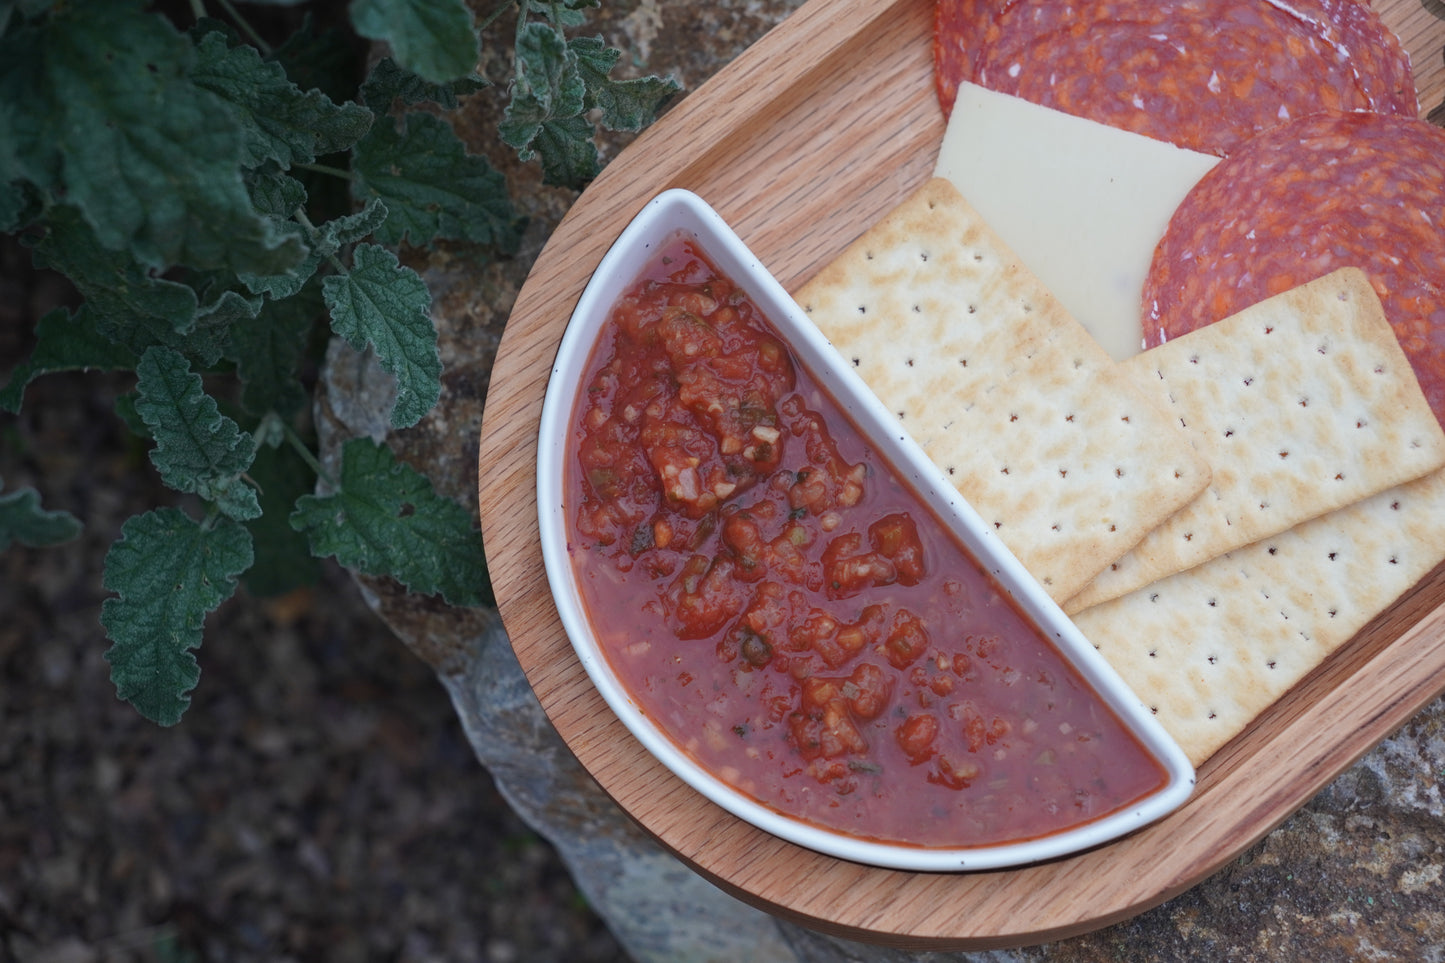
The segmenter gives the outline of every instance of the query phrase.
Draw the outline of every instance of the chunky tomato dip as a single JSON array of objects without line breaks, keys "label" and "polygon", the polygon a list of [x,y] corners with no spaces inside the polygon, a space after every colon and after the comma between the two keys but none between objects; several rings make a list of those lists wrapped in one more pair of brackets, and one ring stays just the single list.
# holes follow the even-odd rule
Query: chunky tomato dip
[{"label": "chunky tomato dip", "polygon": [[744,292],[720,274],[691,240],[679,239],[665,247],[614,307],[591,358],[573,423],[566,492],[573,560],[590,622],[614,671],[645,714],[702,767],[764,805],[803,821],[866,839],[929,847],[972,847],[1050,835],[1119,810],[1162,786],[1166,773],[864,438],[776,335]]}]

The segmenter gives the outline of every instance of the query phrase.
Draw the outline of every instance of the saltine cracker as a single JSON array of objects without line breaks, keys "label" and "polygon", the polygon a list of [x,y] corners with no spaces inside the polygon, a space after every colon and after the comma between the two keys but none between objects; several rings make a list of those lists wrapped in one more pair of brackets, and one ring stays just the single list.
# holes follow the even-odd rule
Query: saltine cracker
[{"label": "saltine cracker", "polygon": [[1055,600],[1063,602],[1206,486],[1211,471],[1169,415],[1120,372],[1114,361],[1021,263],[950,182],[936,177],[905,200],[796,293],[795,299],[965,497]]},{"label": "saltine cracker", "polygon": [[1371,497],[1079,613],[1074,622],[1143,701],[1197,767],[1259,715],[1445,559],[1445,469]]},{"label": "saltine cracker", "polygon": [[1203,493],[1160,525],[1063,606],[1072,614],[1133,590],[1445,466],[1445,436],[1364,272],[1346,267],[1254,305],[1237,314],[1123,361],[1124,370],[1173,414],[1212,469],[1212,481]]}]

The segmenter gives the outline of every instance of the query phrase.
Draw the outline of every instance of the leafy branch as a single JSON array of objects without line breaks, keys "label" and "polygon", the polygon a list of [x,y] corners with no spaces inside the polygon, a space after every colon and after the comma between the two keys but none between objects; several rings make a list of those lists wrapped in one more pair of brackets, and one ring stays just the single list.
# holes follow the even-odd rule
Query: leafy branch
[{"label": "leafy branch", "polygon": [[[347,9],[353,32],[390,49],[353,88],[337,70],[323,86],[298,84],[327,41],[303,21],[291,35],[269,40],[227,0],[191,0],[188,23],[166,17],[141,0],[10,0],[0,3],[0,231],[20,236],[37,266],[66,275],[79,296],[78,307],[49,312],[35,326],[33,349],[0,386],[0,412],[18,413],[32,380],[61,370],[133,371],[136,391],[117,400],[116,415],[150,444],[150,463],[178,500],[128,519],[105,559],[102,623],[111,643],[106,655],[118,694],[158,724],[175,724],[189,705],[205,618],[245,582],[255,594],[285,592],[310,578],[315,558],[327,557],[461,606],[491,602],[480,540],[467,509],[435,493],[429,480],[374,441],[359,438],[344,445],[339,473],[316,489],[320,466],[308,433],[312,384],[302,375],[319,331],[371,352],[398,383],[391,424],[402,429],[420,422],[440,398],[441,368],[429,290],[392,248],[446,240],[470,244],[481,258],[515,255],[523,223],[501,173],[466,147],[443,117],[467,96],[498,96],[506,103],[497,137],[523,160],[540,163],[546,183],[579,188],[599,172],[595,129],[638,130],[652,119],[678,86],[661,78],[611,79],[619,54],[597,37],[572,37],[595,0],[508,0],[476,24],[464,0],[353,0]],[[0,544],[50,545],[76,537],[81,521],[42,506],[39,492],[0,490]],[[494,81],[477,73],[482,44],[500,30],[512,49],[510,74]]]}]

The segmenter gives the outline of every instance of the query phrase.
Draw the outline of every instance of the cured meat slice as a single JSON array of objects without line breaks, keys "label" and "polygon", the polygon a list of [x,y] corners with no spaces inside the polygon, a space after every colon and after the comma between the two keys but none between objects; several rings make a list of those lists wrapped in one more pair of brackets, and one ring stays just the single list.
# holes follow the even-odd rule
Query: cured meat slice
[{"label": "cured meat slice", "polygon": [[945,114],[951,111],[959,84],[966,81],[1045,106],[1221,157],[1260,131],[1319,110],[1368,110],[1417,116],[1420,110],[1409,59],[1401,44],[1364,0],[1103,0],[1067,3],[1056,0],[935,0],[935,81]]},{"label": "cured meat slice", "polygon": [[1438,420],[1445,426],[1445,131],[1419,119],[1362,112],[1325,112],[1279,127],[1253,138],[1203,177],[1180,204],[1156,250],[1143,290],[1142,318],[1146,345],[1151,346],[1228,316],[1260,300],[1349,265],[1366,272]]}]

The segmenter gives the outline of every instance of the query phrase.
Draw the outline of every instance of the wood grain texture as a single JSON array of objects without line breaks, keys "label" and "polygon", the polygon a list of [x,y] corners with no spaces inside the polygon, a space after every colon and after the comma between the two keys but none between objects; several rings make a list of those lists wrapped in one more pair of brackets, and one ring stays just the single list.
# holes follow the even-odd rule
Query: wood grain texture
[{"label": "wood grain texture", "polygon": [[[932,85],[932,0],[812,0],[661,119],[608,166],[563,219],[520,292],[493,370],[478,455],[481,519],[493,585],[511,642],[543,706],[574,753],[616,802],[696,871],[748,902],[797,922],[852,939],[924,949],[980,949],[1043,943],[1122,921],[1193,886],[1253,844],[1445,688],[1445,569],[1437,570],[1201,767],[1196,795],[1171,817],[1100,849],[1024,869],[963,874],[918,874],[871,868],[821,856],[756,830],[706,801],[653,759],[610,712],[572,653],[547,587],[538,540],[535,477],[536,432],[551,363],[572,308],[605,249],[652,195],[671,186],[692,189],[715,207],[787,288],[794,289],[931,174],[945,125]],[[1419,75],[1423,115],[1445,100],[1445,8],[1406,0],[1376,4],[1409,47]]]},{"label": "wood grain texture", "polygon": [[1394,32],[1410,55],[1422,116],[1430,118],[1434,123],[1445,124],[1445,45],[1441,42],[1445,33],[1445,0],[1376,0],[1372,5],[1388,28]]}]

